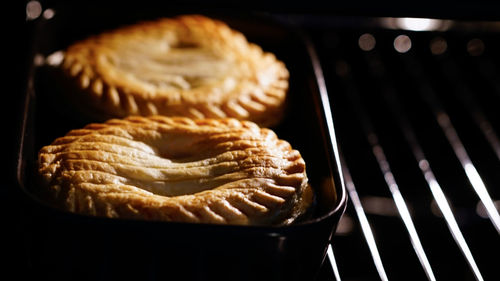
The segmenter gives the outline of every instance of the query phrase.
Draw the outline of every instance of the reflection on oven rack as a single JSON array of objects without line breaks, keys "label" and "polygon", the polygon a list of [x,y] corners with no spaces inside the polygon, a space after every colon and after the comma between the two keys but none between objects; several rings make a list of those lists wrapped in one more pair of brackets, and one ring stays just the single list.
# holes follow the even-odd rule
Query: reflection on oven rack
[{"label": "reflection on oven rack", "polygon": [[[500,249],[500,222],[498,192],[500,160],[500,121],[495,110],[500,98],[500,69],[497,34],[488,25],[480,24],[464,27],[461,23],[435,19],[384,18],[376,28],[368,28],[327,30],[317,34],[314,38],[324,72],[341,152],[344,177],[351,204],[337,231],[338,237],[345,237],[346,245],[338,238],[333,246],[338,274],[337,280],[343,277],[349,280],[372,280],[375,275],[381,280],[453,280],[456,276],[463,280],[488,280],[497,272],[495,264],[489,257]],[[351,253],[355,249],[363,249],[370,257],[369,266],[360,262],[365,258],[350,258],[342,247],[350,247],[350,256],[363,253]],[[401,254],[411,248],[414,253]],[[355,266],[342,258],[357,262]],[[492,23],[493,29],[498,27],[498,23]],[[352,245],[363,242],[366,246]]]}]

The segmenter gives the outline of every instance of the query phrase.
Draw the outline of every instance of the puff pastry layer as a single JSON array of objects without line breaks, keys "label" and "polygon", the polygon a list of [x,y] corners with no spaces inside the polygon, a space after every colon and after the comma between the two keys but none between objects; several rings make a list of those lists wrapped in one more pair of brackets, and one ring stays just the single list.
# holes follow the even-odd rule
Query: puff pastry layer
[{"label": "puff pastry layer", "polygon": [[283,62],[279,61],[273,54],[263,51],[259,46],[248,42],[243,34],[232,29],[223,22],[198,15],[186,15],[175,18],[165,18],[124,27],[94,36],[71,45],[64,53],[64,58],[60,66],[65,76],[71,81],[68,93],[78,105],[86,104],[98,116],[103,120],[113,117],[125,117],[131,115],[150,115],[181,116],[193,118],[234,118],[253,121],[262,126],[273,126],[281,117],[288,88],[288,80],[289,74]]},{"label": "puff pastry layer", "polygon": [[50,145],[44,147],[39,151],[38,167],[42,182],[40,193],[51,202],[64,209],[77,213],[109,217],[205,223],[232,224],[289,224],[306,211],[312,201],[312,192],[308,184],[304,161],[299,152],[292,149],[289,143],[279,139],[272,130],[261,128],[253,122],[230,119],[207,119],[173,118],[161,116],[142,117],[137,116],[124,119],[112,119],[105,123],[91,124],[82,129],[72,130],[65,136],[57,139]]}]

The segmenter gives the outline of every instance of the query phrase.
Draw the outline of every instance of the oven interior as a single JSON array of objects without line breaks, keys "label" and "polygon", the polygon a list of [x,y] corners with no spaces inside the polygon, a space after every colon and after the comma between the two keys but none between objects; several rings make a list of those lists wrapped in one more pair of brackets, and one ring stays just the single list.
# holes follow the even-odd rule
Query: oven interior
[{"label": "oven interior", "polygon": [[500,249],[499,185],[500,181],[500,122],[498,111],[500,96],[499,23],[421,18],[353,18],[316,20],[308,32],[314,42],[323,71],[332,109],[332,113],[342,158],[344,178],[350,196],[346,213],[341,221],[330,258],[331,269],[324,269],[324,280],[494,280],[497,273],[498,260],[495,256]]},{"label": "oven interior", "polygon": [[[415,18],[410,9],[391,10],[378,7],[378,17],[366,16],[368,9],[354,9],[347,3],[340,7],[341,13],[330,12],[301,13],[298,8],[289,13],[275,10],[263,12],[286,24],[301,29],[312,44],[323,74],[339,145],[345,184],[349,195],[348,206],[334,237],[335,242],[317,280],[494,280],[497,275],[498,257],[500,250],[500,187],[500,116],[497,111],[500,99],[500,26],[491,7],[476,5],[470,11],[463,4],[457,14],[446,14],[443,9],[434,9],[427,13],[418,8]],[[20,272],[27,266],[16,250],[20,245],[9,253],[14,265],[8,270]],[[472,20],[460,18],[468,12],[476,17]],[[52,16],[44,7],[38,16]],[[34,32],[25,26],[27,39]],[[12,238],[22,235],[13,231]],[[29,12],[25,20],[30,25]],[[343,7],[351,12],[346,16]]]}]

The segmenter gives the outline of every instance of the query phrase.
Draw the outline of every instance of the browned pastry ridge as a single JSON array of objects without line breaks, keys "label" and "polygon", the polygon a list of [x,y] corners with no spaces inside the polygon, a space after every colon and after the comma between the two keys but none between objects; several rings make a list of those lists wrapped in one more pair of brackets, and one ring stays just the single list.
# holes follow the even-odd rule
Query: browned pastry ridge
[{"label": "browned pastry ridge", "polygon": [[77,105],[85,106],[94,111],[99,120],[132,115],[151,115],[180,116],[194,118],[234,118],[252,121],[262,126],[273,126],[280,120],[283,111],[288,85],[289,74],[285,65],[269,52],[264,52],[258,45],[248,42],[243,34],[232,29],[223,22],[198,15],[187,15],[174,18],[168,18],[139,23],[103,33],[75,43],[67,48],[64,53],[64,58],[60,67],[69,86],[66,92]]},{"label": "browned pastry ridge", "polygon": [[85,128],[73,130],[39,151],[38,170],[42,182],[40,192],[46,200],[70,212],[107,217],[204,223],[270,225],[290,224],[306,211],[313,199],[306,175],[305,163],[298,150],[293,150],[289,143],[279,139],[272,130],[261,128],[253,122],[231,119],[202,119],[194,120],[189,118],[156,116],[146,117],[135,116],[124,119],[112,119],[105,123],[88,124]]}]

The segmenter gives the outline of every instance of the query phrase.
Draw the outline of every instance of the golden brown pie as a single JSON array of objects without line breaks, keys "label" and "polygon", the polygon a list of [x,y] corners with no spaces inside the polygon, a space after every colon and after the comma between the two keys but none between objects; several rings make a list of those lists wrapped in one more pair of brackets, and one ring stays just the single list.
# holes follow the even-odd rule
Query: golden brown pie
[{"label": "golden brown pie", "polygon": [[63,209],[77,213],[108,217],[189,222],[228,224],[289,224],[306,211],[312,200],[312,192],[309,186],[303,159],[298,150],[293,150],[288,142],[278,139],[273,130],[262,128],[252,122],[233,119],[197,119],[157,116],[145,117],[136,116],[123,119],[112,119],[105,123],[97,123],[72,131],[40,150],[38,167],[42,182],[40,193],[46,199]]},{"label": "golden brown pie", "polygon": [[112,117],[125,117],[131,115],[150,115],[181,116],[193,118],[234,118],[253,121],[262,126],[275,125],[282,115],[288,84],[289,74],[285,65],[272,54],[264,51],[257,45],[248,42],[243,34],[232,29],[223,22],[198,15],[187,15],[174,18],[166,18],[153,21],[139,23],[103,33],[75,43],[66,49],[60,67],[66,80],[70,80],[66,92],[78,106],[91,109],[98,120],[106,120]]}]

